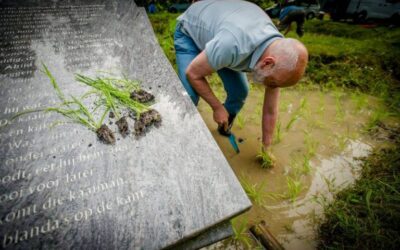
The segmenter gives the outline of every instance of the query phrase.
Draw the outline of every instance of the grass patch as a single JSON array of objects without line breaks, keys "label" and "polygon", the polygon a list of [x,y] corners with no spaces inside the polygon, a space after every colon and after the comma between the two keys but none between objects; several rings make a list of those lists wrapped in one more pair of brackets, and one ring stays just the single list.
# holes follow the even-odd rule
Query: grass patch
[{"label": "grass patch", "polygon": [[354,186],[342,191],[337,194],[333,203],[325,207],[325,219],[319,229],[319,236],[320,240],[319,245],[319,249],[397,249],[400,244],[400,179],[399,175],[400,167],[400,150],[399,139],[394,147],[387,149],[379,149],[363,160],[362,177],[358,180]]},{"label": "grass patch", "polygon": [[171,64],[176,69],[176,62],[174,44],[174,39],[173,35],[175,30],[176,22],[176,18],[181,14],[173,14],[165,12],[161,12],[153,15],[148,15],[151,22],[152,26],[157,38],[160,45]]}]

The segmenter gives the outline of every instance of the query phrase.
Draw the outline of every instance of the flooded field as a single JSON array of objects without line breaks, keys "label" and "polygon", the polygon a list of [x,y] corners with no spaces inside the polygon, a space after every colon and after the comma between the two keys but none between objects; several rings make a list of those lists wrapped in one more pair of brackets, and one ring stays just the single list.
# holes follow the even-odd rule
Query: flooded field
[{"label": "flooded field", "polygon": [[[309,63],[302,82],[295,87],[281,91],[279,121],[276,127],[272,150],[277,159],[277,165],[272,169],[262,168],[256,158],[261,148],[261,115],[264,90],[259,86],[252,86],[246,105],[236,120],[233,131],[239,141],[240,154],[236,154],[228,139],[217,133],[211,110],[204,102],[200,102],[199,109],[204,120],[254,205],[249,212],[232,221],[236,233],[232,238],[207,249],[256,249],[257,245],[249,238],[248,231],[249,227],[264,220],[270,230],[286,249],[314,249],[318,243],[320,249],[345,249],[349,246],[358,249],[397,249],[400,242],[400,227],[399,198],[400,186],[398,164],[400,157],[400,130],[399,126],[400,100],[399,84],[400,76],[400,29],[392,27],[357,25],[316,19],[305,22],[305,33],[301,40],[309,51]],[[177,15],[162,13],[150,17],[162,48],[172,65],[176,66],[173,35]],[[214,75],[208,80],[220,100],[224,100],[224,91],[218,78]],[[295,32],[289,32],[288,37],[298,38]],[[343,189],[340,196],[333,199],[333,195]],[[359,160],[358,157],[367,155],[367,159]],[[316,240],[317,229],[321,233]],[[320,220],[324,214],[327,220]],[[331,204],[332,208],[325,206]]]},{"label": "flooded field", "polygon": [[[253,85],[246,103],[235,122],[232,130],[239,142],[240,153],[236,154],[227,138],[218,134],[211,110],[205,102],[200,102],[199,111],[218,144],[253,203],[253,209],[233,221],[234,227],[241,228],[243,224],[249,227],[264,220],[269,229],[286,249],[312,249],[316,247],[315,242],[317,223],[323,212],[323,204],[332,200],[334,193],[353,183],[359,174],[357,158],[367,156],[372,147],[382,144],[386,140],[367,136],[365,132],[377,116],[382,116],[381,105],[377,99],[363,94],[346,92],[340,89],[330,91],[303,89],[300,85],[295,88],[282,89],[279,108],[279,120],[276,127],[272,151],[278,161],[273,169],[262,168],[257,158],[261,145],[261,118],[264,88]],[[252,248],[256,246],[243,229],[238,249]],[[224,92],[221,86],[214,84],[213,88],[220,99],[224,99]],[[231,239],[227,244],[233,248],[237,248]]]}]

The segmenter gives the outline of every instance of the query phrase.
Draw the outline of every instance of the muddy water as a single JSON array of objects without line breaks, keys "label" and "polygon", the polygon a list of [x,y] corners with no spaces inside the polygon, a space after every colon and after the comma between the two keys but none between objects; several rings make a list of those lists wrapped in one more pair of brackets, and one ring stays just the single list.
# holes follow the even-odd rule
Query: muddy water
[{"label": "muddy water", "polygon": [[[357,161],[354,157],[366,156],[373,145],[373,141],[362,133],[363,129],[379,105],[379,101],[372,97],[340,91],[322,92],[318,90],[286,89],[282,90],[279,107],[280,112],[279,117],[280,136],[275,136],[272,150],[277,159],[277,165],[271,169],[262,168],[256,158],[261,145],[261,114],[263,98],[263,89],[253,85],[246,103],[235,123],[232,131],[240,141],[240,154],[235,153],[227,138],[220,136],[216,130],[216,125],[212,119],[212,112],[206,103],[200,102],[199,111],[222,151],[240,180],[262,188],[262,202],[256,203],[250,211],[238,218],[252,225],[263,220],[267,223],[269,229],[278,239],[286,249],[313,249],[316,245],[315,237],[316,219],[322,215],[322,203],[331,201],[333,193],[353,183],[359,172]],[[224,93],[221,87],[215,85],[213,88],[219,98],[224,99]],[[298,184],[298,192],[291,190],[288,186],[288,179]]]}]

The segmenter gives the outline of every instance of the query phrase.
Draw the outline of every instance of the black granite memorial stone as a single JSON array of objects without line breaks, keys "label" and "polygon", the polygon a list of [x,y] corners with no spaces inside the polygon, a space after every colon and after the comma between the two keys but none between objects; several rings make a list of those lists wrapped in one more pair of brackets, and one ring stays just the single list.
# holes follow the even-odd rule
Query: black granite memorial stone
[{"label": "black granite memorial stone", "polygon": [[[203,243],[191,244],[197,247],[208,243],[203,238],[212,227],[226,228],[229,219],[250,208],[250,203],[232,171],[159,47],[144,10],[128,0],[78,1],[71,0],[23,1],[0,0],[0,249],[159,249],[178,245],[201,234]],[[100,71],[140,81],[144,89],[149,90],[155,97],[154,107],[162,116],[162,125],[158,128],[152,128],[141,139],[131,135],[124,137],[118,135],[116,145],[108,145],[101,143],[93,132],[78,124],[64,123],[54,127],[55,122],[66,121],[63,116],[49,112],[35,112],[11,118],[24,111],[57,105],[59,101],[48,78],[43,72],[43,63],[48,67],[67,96],[80,96],[89,90],[87,86],[77,83],[73,77],[77,73],[95,77]],[[93,99],[87,98],[85,105],[93,105]],[[129,118],[129,123],[132,128],[135,121]],[[114,122],[110,129],[118,131]]]}]

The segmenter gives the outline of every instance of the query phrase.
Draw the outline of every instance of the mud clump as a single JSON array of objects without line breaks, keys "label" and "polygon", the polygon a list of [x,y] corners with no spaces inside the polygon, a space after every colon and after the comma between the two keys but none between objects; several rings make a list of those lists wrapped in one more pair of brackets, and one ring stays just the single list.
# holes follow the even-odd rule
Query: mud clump
[{"label": "mud clump", "polygon": [[141,103],[146,103],[154,101],[155,98],[154,95],[151,94],[145,91],[146,90],[139,89],[134,91],[130,94],[130,98],[135,101],[137,101]]},{"label": "mud clump", "polygon": [[119,119],[116,123],[117,126],[119,131],[122,136],[125,136],[129,134],[129,127],[128,123],[126,119],[126,117],[123,117]]},{"label": "mud clump", "polygon": [[97,129],[96,133],[98,137],[100,140],[101,141],[107,144],[115,144],[115,138],[114,134],[109,128],[107,125],[103,124],[99,129]]},{"label": "mud clump", "polygon": [[137,118],[136,119],[134,127],[134,132],[136,136],[138,136],[143,135],[146,131],[146,129],[152,125],[155,125],[157,128],[161,123],[162,119],[160,114],[156,110],[152,109],[149,110],[145,112],[144,112]]}]

